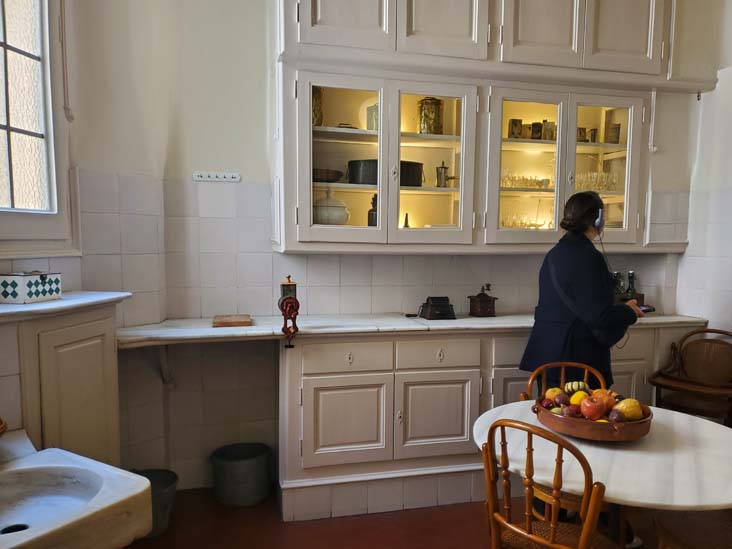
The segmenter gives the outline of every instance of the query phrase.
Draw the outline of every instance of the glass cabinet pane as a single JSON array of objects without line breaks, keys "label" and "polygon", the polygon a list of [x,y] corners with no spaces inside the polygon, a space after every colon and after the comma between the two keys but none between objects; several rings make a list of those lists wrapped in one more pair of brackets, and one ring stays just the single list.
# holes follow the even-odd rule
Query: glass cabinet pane
[{"label": "glass cabinet pane", "polygon": [[590,190],[599,192],[606,206],[606,228],[625,228],[625,210],[626,204],[629,108],[625,107],[611,107],[588,105],[577,105],[577,129],[574,174],[574,187],[576,192]]},{"label": "glass cabinet pane", "polygon": [[377,209],[382,207],[378,191],[380,180],[379,162],[381,145],[379,128],[380,94],[378,90],[363,90],[318,86],[311,87],[312,101],[312,225],[338,225],[356,227],[378,227]]},{"label": "glass cabinet pane", "polygon": [[418,229],[447,229],[460,228],[461,185],[462,125],[463,97],[431,96],[400,92],[399,181],[399,203],[398,224],[399,230]]},{"label": "glass cabinet pane", "polygon": [[558,104],[504,99],[501,133],[499,230],[555,230],[558,171],[557,158],[560,108]]}]

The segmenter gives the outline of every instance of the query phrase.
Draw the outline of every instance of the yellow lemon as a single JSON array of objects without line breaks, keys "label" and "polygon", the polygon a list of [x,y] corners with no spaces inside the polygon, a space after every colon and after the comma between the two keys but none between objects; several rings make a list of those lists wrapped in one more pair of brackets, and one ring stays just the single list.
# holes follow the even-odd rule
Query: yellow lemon
[{"label": "yellow lemon", "polygon": [[570,404],[579,405],[580,405],[583,400],[589,396],[585,391],[577,391],[571,395],[570,400]]},{"label": "yellow lemon", "polygon": [[641,405],[638,400],[631,398],[626,398],[617,403],[612,409],[622,412],[627,421],[636,421],[643,418],[643,413]]},{"label": "yellow lemon", "polygon": [[598,422],[609,423],[607,419],[600,419],[596,420],[596,422]]}]

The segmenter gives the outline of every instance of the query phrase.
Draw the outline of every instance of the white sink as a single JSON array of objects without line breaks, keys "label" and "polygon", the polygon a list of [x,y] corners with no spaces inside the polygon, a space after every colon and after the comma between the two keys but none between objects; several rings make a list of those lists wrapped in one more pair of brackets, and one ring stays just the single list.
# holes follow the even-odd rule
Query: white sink
[{"label": "white sink", "polygon": [[0,548],[21,547],[87,548],[122,547],[143,536],[152,528],[152,516],[149,481],[143,477],[58,449],[47,449],[0,465]]}]

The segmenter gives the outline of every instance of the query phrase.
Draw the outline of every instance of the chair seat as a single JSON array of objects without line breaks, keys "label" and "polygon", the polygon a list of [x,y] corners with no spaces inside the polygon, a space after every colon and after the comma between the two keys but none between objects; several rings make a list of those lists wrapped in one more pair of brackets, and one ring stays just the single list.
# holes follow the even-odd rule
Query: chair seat
[{"label": "chair seat", "polygon": [[732,404],[729,400],[691,393],[678,391],[668,391],[663,393],[662,400],[659,406],[675,409],[687,413],[712,417],[722,417],[732,412]]},{"label": "chair seat", "polygon": [[[555,543],[575,547],[578,545],[581,532],[581,526],[569,523],[560,523],[557,524]],[[501,547],[507,549],[518,549],[533,548],[537,545],[517,534],[503,527],[501,537]],[[608,538],[599,533],[595,533],[592,544],[590,546],[591,549],[616,549],[619,547]],[[548,540],[550,531],[550,523],[537,521],[532,522],[532,533],[542,537]]]},{"label": "chair seat", "polygon": [[729,549],[732,545],[732,509],[718,511],[692,512],[675,512],[665,511],[657,513],[654,518],[660,547],[664,549]]}]

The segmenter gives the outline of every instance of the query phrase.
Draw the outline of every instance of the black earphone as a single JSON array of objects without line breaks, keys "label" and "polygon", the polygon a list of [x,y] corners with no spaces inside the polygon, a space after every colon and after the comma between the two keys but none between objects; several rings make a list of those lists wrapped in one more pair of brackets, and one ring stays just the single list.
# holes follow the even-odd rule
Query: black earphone
[{"label": "black earphone", "polygon": [[598,211],[598,215],[594,222],[594,226],[600,233],[603,230],[605,225],[604,210],[603,208],[599,208]]}]

